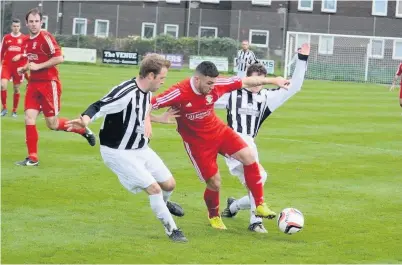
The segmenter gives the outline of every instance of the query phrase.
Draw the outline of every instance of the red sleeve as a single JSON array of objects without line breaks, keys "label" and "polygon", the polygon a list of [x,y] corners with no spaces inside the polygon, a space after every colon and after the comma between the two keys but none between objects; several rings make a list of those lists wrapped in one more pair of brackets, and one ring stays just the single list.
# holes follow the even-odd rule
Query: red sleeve
[{"label": "red sleeve", "polygon": [[174,106],[178,104],[180,100],[180,97],[181,93],[180,88],[176,86],[173,86],[168,89],[162,93],[156,96],[152,97],[151,101],[152,107],[154,110],[167,107]]},{"label": "red sleeve", "polygon": [[242,87],[242,81],[240,77],[234,76],[235,77],[227,78],[217,78],[214,88],[220,96],[221,95],[222,95],[229,92],[243,88]]},{"label": "red sleeve", "polygon": [[62,55],[60,47],[54,37],[54,36],[46,32],[46,33],[43,34],[46,43],[46,47],[48,47],[48,51],[49,55],[52,55],[52,57],[57,57]]},{"label": "red sleeve", "polygon": [[402,76],[402,64],[401,62],[396,73],[396,75],[400,76],[401,74]]},{"label": "red sleeve", "polygon": [[6,37],[5,35],[2,40],[1,49],[0,61],[2,61],[4,58],[5,54],[7,50],[5,39]]}]

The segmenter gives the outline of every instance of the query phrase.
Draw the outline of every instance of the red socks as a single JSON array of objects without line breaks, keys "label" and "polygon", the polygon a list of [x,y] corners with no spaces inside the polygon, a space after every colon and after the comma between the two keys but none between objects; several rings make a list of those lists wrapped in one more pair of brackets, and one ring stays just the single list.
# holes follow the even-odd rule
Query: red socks
[{"label": "red socks", "polygon": [[1,90],[1,99],[2,107],[3,109],[7,109],[7,90]]},{"label": "red socks", "polygon": [[[66,131],[66,126],[65,128],[66,122],[69,120],[65,118],[59,118],[58,121],[58,126],[57,130],[61,130]],[[85,128],[81,129],[72,129],[71,132],[81,134],[81,135],[85,134],[86,130]]]},{"label": "red socks", "polygon": [[13,110],[11,111],[16,112],[16,110],[17,110],[20,98],[20,93],[14,93],[13,100]]},{"label": "red socks", "polygon": [[214,191],[207,188],[206,187],[204,194],[204,198],[206,205],[208,209],[209,214],[209,218],[219,216],[219,191]]},{"label": "red socks", "polygon": [[29,158],[35,161],[38,161],[38,157],[37,153],[38,147],[37,148],[38,142],[38,132],[36,126],[37,125],[26,125],[26,141],[28,152]]},{"label": "red socks", "polygon": [[256,207],[264,202],[263,194],[264,195],[262,179],[259,168],[258,164],[255,162],[255,163],[248,165],[244,165],[244,169],[245,181],[248,188],[251,192],[254,198],[255,203]]}]

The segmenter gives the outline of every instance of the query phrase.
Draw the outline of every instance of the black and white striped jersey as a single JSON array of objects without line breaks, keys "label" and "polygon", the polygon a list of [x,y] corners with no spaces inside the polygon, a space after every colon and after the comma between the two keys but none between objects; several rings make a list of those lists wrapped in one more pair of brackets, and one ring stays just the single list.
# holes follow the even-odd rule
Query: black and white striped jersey
[{"label": "black and white striped jersey", "polygon": [[223,100],[224,104],[215,105],[216,109],[223,106],[227,109],[227,121],[229,126],[238,133],[254,137],[256,136],[262,124],[270,114],[286,102],[291,97],[301,90],[307,68],[307,60],[308,56],[303,55],[299,55],[291,81],[289,89],[280,88],[272,89],[263,89],[257,93],[253,93],[245,88],[228,93],[228,98]]},{"label": "black and white striped jersey", "polygon": [[145,120],[146,115],[149,110],[152,93],[142,91],[137,85],[135,78],[125,81],[118,85],[112,88],[110,92],[101,99],[89,106],[87,110],[81,115],[88,115],[93,120],[105,115],[105,118],[99,133],[100,144],[111,148],[128,150],[131,149],[138,149],[142,148],[148,144],[149,139],[144,136]]},{"label": "black and white striped jersey", "polygon": [[243,51],[245,50],[239,50],[237,54],[236,61],[236,63],[238,71],[243,72],[245,72],[246,71],[248,66],[252,64],[257,63],[258,61],[253,51],[249,50]]}]

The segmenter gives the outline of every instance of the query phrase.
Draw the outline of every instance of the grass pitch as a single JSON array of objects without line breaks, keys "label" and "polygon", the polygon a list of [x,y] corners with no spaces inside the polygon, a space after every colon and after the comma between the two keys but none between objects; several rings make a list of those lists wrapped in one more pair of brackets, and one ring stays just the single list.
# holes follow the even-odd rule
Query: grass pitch
[{"label": "grass pitch", "polygon": [[[174,126],[154,124],[152,147],[162,158],[175,176],[178,185],[171,199],[181,204],[187,213],[184,217],[175,219],[189,240],[189,244],[175,244],[168,240],[159,221],[153,216],[146,194],[132,195],[121,186],[116,176],[103,164],[99,152],[99,145],[91,148],[81,136],[63,132],[55,132],[47,129],[41,116],[38,121],[40,166],[36,168],[15,167],[13,163],[26,157],[24,121],[21,109],[19,118],[14,119],[8,116],[1,119],[2,205],[2,263],[232,263],[402,263],[401,241],[402,175],[402,118],[396,92],[388,92],[384,86],[334,82],[306,81],[301,92],[289,101],[266,121],[257,139],[261,162],[270,174],[265,189],[266,199],[277,212],[286,207],[296,207],[305,214],[305,227],[300,233],[290,236],[281,233],[272,219],[264,222],[270,233],[264,236],[247,231],[249,212],[242,212],[233,219],[225,220],[228,231],[216,231],[210,227],[203,199],[204,184],[200,183],[185,152]],[[136,68],[124,68],[72,65],[62,65],[60,69],[63,86],[61,117],[74,118],[118,83],[137,74]],[[227,196],[241,197],[246,193],[236,178],[229,175],[222,158],[218,158],[223,179],[221,197],[221,209],[226,205]],[[189,72],[170,71],[166,85],[161,90],[191,74]],[[102,121],[96,121],[91,127],[97,134]],[[12,104],[12,92],[10,88],[8,106]]]}]

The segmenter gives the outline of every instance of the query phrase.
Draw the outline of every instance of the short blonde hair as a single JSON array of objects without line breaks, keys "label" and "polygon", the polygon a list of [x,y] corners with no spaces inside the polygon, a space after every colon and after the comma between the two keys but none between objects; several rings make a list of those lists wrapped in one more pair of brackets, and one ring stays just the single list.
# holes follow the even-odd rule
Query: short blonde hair
[{"label": "short blonde hair", "polygon": [[149,73],[154,73],[155,76],[159,74],[161,71],[163,67],[169,69],[171,65],[171,62],[160,55],[155,53],[153,53],[145,56],[141,62],[140,66],[139,75],[142,78],[146,77]]}]

